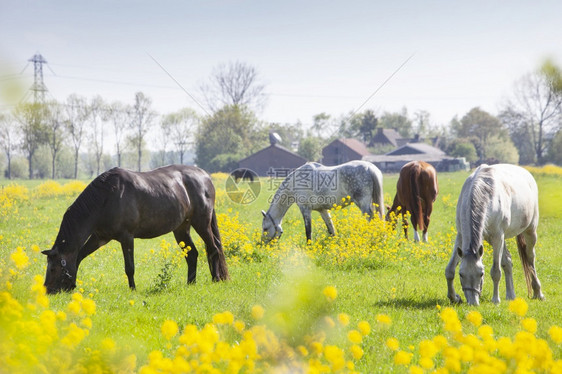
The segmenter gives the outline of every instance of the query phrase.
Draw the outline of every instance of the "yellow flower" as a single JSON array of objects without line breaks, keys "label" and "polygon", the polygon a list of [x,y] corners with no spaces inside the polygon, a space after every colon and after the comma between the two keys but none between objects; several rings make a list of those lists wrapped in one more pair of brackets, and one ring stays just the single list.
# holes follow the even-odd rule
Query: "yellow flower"
[{"label": "yellow flower", "polygon": [[80,314],[81,308],[79,301],[73,300],[69,302],[67,306],[67,310],[72,313],[77,315]]},{"label": "yellow flower", "polygon": [[323,289],[323,293],[327,300],[331,302],[332,301],[336,299],[337,295],[337,291],[335,287],[331,286],[328,286]]},{"label": "yellow flower", "polygon": [[245,325],[243,321],[236,320],[233,325],[235,330],[240,333],[244,331],[245,327]]},{"label": "yellow flower", "polygon": [[231,324],[234,322],[234,318],[233,314],[229,311],[224,311],[226,312],[215,314],[213,317],[213,323],[218,324]]},{"label": "yellow flower", "polygon": [[104,351],[110,352],[114,352],[116,347],[116,343],[110,338],[106,338],[102,340],[101,345],[101,349]]},{"label": "yellow flower", "polygon": [[358,323],[358,326],[359,330],[363,336],[365,336],[369,334],[371,330],[371,328],[370,324],[366,321],[362,321]]},{"label": "yellow flower", "polygon": [[391,337],[386,340],[386,346],[389,348],[394,351],[398,351],[399,347],[399,342],[397,338]]},{"label": "yellow flower", "polygon": [[557,344],[561,344],[562,342],[562,328],[558,326],[554,325],[549,328],[548,333],[551,339]]},{"label": "yellow flower", "polygon": [[527,331],[533,334],[536,333],[537,329],[537,321],[533,318],[526,318],[522,320],[521,321],[521,326]]},{"label": "yellow flower", "polygon": [[378,314],[376,317],[376,321],[381,325],[385,326],[389,326],[392,324],[392,320],[391,319],[388,315],[384,314]]},{"label": "yellow flower", "polygon": [[339,313],[337,317],[339,322],[342,326],[347,326],[349,323],[349,315],[348,315],[344,313]]},{"label": "yellow flower", "polygon": [[85,312],[87,315],[91,315],[95,314],[96,310],[96,306],[95,302],[91,299],[86,298],[84,299],[83,299],[81,304],[82,308]]},{"label": "yellow flower", "polygon": [[263,307],[259,305],[254,305],[251,310],[251,315],[253,319],[258,320],[262,319],[264,315],[265,312]]},{"label": "yellow flower", "polygon": [[355,345],[355,344],[351,346],[350,350],[352,355],[354,359],[358,360],[361,359],[364,354],[364,352],[362,348],[358,345]]},{"label": "yellow flower", "polygon": [[520,297],[516,297],[515,299],[509,302],[509,310],[519,316],[522,317],[527,313],[528,307],[527,302],[526,304],[525,300]]},{"label": "yellow flower", "polygon": [[129,304],[132,306],[134,306],[135,302],[135,300],[131,300],[133,299],[129,300]]},{"label": "yellow flower", "polygon": [[90,329],[92,328],[92,322],[91,318],[87,317],[81,321],[81,323],[82,325],[87,328]]},{"label": "yellow flower", "polygon": [[431,359],[438,353],[439,349],[435,342],[431,340],[422,340],[419,345],[419,352],[421,357],[429,358]]},{"label": "yellow flower", "polygon": [[470,321],[475,327],[479,327],[482,323],[482,315],[477,311],[472,311],[468,313],[466,317],[468,321]]},{"label": "yellow flower", "polygon": [[355,344],[360,344],[362,341],[362,336],[360,332],[356,330],[352,330],[348,332],[348,337],[349,341]]},{"label": "yellow flower", "polygon": [[177,334],[179,330],[178,326],[176,322],[172,320],[167,320],[162,324],[161,331],[164,337],[168,340],[169,340]]},{"label": "yellow flower", "polygon": [[10,255],[10,259],[15,263],[16,268],[21,270],[28,266],[29,262],[29,258],[25,252],[24,252],[23,248],[18,246],[15,252],[14,252]]},{"label": "yellow flower", "polygon": [[410,364],[412,356],[412,353],[405,352],[400,350],[395,353],[394,357],[394,361],[395,365],[402,365],[406,366]]},{"label": "yellow flower", "polygon": [[424,373],[424,369],[418,366],[414,365],[409,368],[409,374],[422,374]]},{"label": "yellow flower", "polygon": [[493,338],[493,329],[491,326],[487,325],[482,325],[478,330],[478,335],[484,339],[488,339]]},{"label": "yellow flower", "polygon": [[309,353],[305,346],[299,345],[297,348],[297,349],[302,356],[304,357],[308,356]]}]

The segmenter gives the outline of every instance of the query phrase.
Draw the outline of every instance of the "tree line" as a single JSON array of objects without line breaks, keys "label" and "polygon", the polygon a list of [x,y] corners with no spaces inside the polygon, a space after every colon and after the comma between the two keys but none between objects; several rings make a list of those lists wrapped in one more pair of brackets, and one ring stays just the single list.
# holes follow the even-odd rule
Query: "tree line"
[{"label": "tree line", "polygon": [[[237,161],[268,145],[268,134],[273,131],[280,134],[283,146],[294,150],[308,160],[320,160],[322,148],[332,140],[339,137],[356,138],[370,145],[373,153],[384,153],[391,150],[371,143],[378,128],[394,128],[405,138],[419,137],[439,147],[452,156],[464,157],[473,164],[485,162],[504,162],[526,164],[562,163],[562,71],[553,61],[545,61],[537,70],[524,76],[515,83],[513,92],[496,116],[475,107],[460,118],[455,117],[447,124],[434,124],[428,111],[418,111],[412,114],[405,108],[397,112],[376,113],[372,110],[335,116],[325,113],[314,115],[309,126],[302,123],[267,123],[259,119],[257,114],[266,102],[265,88],[256,68],[241,62],[219,65],[200,89],[209,109],[203,117],[190,107],[159,116],[152,108],[152,100],[142,92],[135,93],[132,103],[108,102],[98,96],[90,99],[74,94],[62,102],[21,103],[10,112],[0,114],[0,144],[4,157],[0,162],[6,178],[69,178],[92,177],[113,166],[144,170],[171,163],[195,163],[209,172],[229,171],[237,167]],[[153,143],[149,152],[148,137]]]}]

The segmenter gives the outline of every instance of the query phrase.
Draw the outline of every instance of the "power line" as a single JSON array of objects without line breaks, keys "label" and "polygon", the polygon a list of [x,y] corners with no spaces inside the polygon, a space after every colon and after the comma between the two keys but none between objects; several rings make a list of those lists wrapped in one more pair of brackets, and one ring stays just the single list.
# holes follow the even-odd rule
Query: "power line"
[{"label": "power line", "polygon": [[205,107],[204,107],[186,90],[169,72],[151,55],[147,52],[147,55],[165,72],[182,90],[200,107],[207,115],[211,116],[211,114],[207,111]]}]

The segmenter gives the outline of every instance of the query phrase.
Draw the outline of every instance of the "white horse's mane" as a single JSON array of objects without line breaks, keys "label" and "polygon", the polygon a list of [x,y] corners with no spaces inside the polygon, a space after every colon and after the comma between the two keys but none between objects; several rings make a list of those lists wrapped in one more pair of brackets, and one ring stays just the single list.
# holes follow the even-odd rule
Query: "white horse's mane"
[{"label": "white horse's mane", "polygon": [[492,175],[492,169],[486,167],[480,169],[474,176],[470,192],[470,218],[471,238],[469,247],[475,254],[483,239],[482,238],[489,205],[493,195],[495,186],[494,179]]}]

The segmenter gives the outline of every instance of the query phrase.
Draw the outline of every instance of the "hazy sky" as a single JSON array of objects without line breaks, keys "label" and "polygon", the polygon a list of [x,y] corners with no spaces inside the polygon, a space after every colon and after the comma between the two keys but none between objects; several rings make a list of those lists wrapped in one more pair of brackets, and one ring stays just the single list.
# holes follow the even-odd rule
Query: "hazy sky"
[{"label": "hazy sky", "polygon": [[200,99],[199,88],[218,64],[237,60],[255,66],[266,85],[269,99],[259,117],[267,121],[310,123],[313,115],[324,112],[337,117],[355,110],[409,57],[414,56],[362,109],[373,109],[379,114],[407,107],[410,114],[418,110],[429,111],[435,123],[447,123],[455,114],[460,117],[477,105],[495,115],[517,79],[537,68],[547,56],[562,66],[562,1],[313,1],[88,1],[0,0],[0,84],[17,81],[26,89],[31,85],[33,74],[32,64],[19,76],[30,57],[39,51],[48,62],[43,75],[51,97],[61,101],[73,92],[90,98],[97,93],[106,99],[132,103],[135,92],[142,91],[153,100],[154,109],[164,114],[187,106],[203,112],[148,55],[153,56],[192,94]]}]

